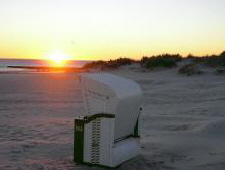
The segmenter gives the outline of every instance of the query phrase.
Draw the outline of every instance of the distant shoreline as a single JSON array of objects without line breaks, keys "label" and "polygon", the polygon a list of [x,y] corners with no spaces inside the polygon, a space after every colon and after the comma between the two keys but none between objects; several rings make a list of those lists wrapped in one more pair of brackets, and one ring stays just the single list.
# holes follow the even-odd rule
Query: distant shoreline
[{"label": "distant shoreline", "polygon": [[68,72],[81,72],[85,71],[85,69],[77,67],[57,67],[41,66],[7,66],[7,68],[25,69],[30,70],[37,71],[37,72],[41,71],[48,72],[63,71]]}]

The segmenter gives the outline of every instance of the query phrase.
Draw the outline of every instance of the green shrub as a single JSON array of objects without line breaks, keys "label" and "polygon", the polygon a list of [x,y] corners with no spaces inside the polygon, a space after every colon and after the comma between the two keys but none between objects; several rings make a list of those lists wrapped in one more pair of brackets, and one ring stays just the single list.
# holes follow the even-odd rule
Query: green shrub
[{"label": "green shrub", "polygon": [[191,55],[191,54],[187,56],[187,58],[195,60],[193,61],[200,64],[204,64],[204,65],[212,67],[225,66],[225,51],[223,52],[219,55],[213,55],[207,56],[209,55],[199,57]]},{"label": "green shrub", "polygon": [[136,62],[135,61],[129,58],[118,58],[118,59],[106,61],[98,60],[100,61],[94,61],[86,64],[81,68],[89,69],[93,68],[98,69],[114,69],[120,66],[124,65],[128,65],[134,63],[132,62]]},{"label": "green shrub", "polygon": [[214,67],[219,66],[221,63],[221,58],[220,60],[219,56],[215,55],[210,55],[212,56],[208,56],[196,57],[195,56],[194,61],[199,64],[203,64],[207,66]]},{"label": "green shrub", "polygon": [[108,63],[109,65],[120,66],[125,65],[129,65],[133,63],[135,61],[129,58],[119,58],[114,60],[109,60]]},{"label": "green shrub", "polygon": [[203,63],[208,66],[209,66],[213,67],[221,65],[221,59],[217,56],[211,56],[206,58],[205,58]]},{"label": "green shrub", "polygon": [[162,67],[172,67],[177,65],[177,62],[182,60],[182,57],[178,54],[172,55],[168,54],[164,54],[162,55],[161,55],[149,57],[144,56],[141,60],[140,62],[142,66],[147,68]]},{"label": "green shrub", "polygon": [[200,70],[196,63],[192,64],[189,64],[185,65],[178,70],[179,74],[185,74],[189,76],[192,75],[198,74],[202,74],[204,72]]},{"label": "green shrub", "polygon": [[225,51],[223,51],[220,55],[219,57],[221,61],[221,65],[224,66],[225,66]]},{"label": "green shrub", "polygon": [[93,61],[86,64],[81,68],[87,69],[94,68],[98,68],[103,66],[106,65],[106,61],[99,60],[97,61]]},{"label": "green shrub", "polygon": [[171,67],[176,66],[176,61],[174,59],[166,58],[154,58],[147,60],[147,61],[145,65],[146,68],[158,67],[162,66],[160,67]]}]

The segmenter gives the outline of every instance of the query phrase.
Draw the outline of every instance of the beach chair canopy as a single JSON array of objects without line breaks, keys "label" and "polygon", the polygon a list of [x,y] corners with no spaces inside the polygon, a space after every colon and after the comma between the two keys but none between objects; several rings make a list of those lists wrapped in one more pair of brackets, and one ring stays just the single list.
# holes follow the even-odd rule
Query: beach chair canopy
[{"label": "beach chair canopy", "polygon": [[114,129],[115,140],[129,136],[133,134],[138,118],[140,111],[140,107],[142,100],[142,93],[140,88],[138,84],[131,80],[117,76],[112,74],[104,73],[95,73],[91,74],[80,74],[80,80],[82,83],[84,102],[85,111],[83,116],[88,116],[102,113],[107,114],[111,114],[115,115],[115,131]]}]

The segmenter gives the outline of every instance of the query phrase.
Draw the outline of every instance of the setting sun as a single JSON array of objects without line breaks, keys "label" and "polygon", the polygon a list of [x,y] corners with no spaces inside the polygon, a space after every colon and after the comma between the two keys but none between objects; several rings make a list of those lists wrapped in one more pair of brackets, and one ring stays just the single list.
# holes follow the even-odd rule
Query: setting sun
[{"label": "setting sun", "polygon": [[67,60],[69,59],[67,55],[64,54],[59,52],[54,52],[56,53],[53,53],[47,56],[49,60],[50,60],[52,65],[57,66],[64,66],[65,65]]}]

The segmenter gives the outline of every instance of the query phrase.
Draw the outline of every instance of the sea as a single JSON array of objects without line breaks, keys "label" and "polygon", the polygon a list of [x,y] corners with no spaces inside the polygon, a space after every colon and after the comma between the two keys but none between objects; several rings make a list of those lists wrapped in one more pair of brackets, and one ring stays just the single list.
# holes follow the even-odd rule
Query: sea
[{"label": "sea", "polygon": [[[17,72],[24,71],[29,71],[29,70],[17,68],[9,68],[6,66],[52,66],[48,60],[34,59],[0,59],[0,71],[1,73],[8,72],[12,72],[19,71]],[[86,60],[70,60],[65,63],[64,67],[77,67],[79,68],[83,66],[90,61]]]}]

